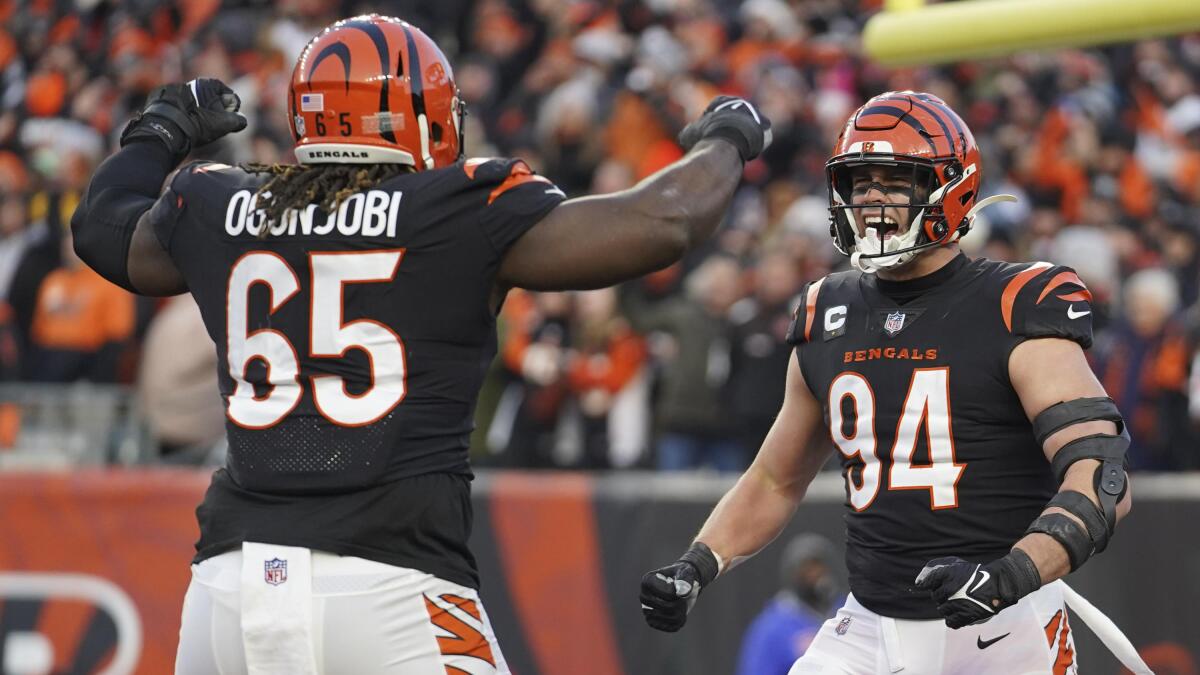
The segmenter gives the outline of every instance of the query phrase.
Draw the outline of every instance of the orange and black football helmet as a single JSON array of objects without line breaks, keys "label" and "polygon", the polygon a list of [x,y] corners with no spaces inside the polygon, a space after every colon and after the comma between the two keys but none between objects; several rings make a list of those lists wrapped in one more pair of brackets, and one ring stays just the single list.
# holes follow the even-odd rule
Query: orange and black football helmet
[{"label": "orange and black football helmet", "polygon": [[345,19],[330,25],[308,43],[294,67],[289,94],[290,125],[296,142],[295,153],[300,163],[402,163],[423,170],[450,165],[462,157],[464,106],[460,99],[449,62],[434,41],[417,28],[399,19],[372,14]]},{"label": "orange and black football helmet", "polygon": [[[883,93],[869,100],[849,117],[826,166],[831,218],[830,232],[839,251],[851,257],[853,266],[867,272],[896,267],[911,261],[920,251],[953,242],[968,232],[975,214],[987,204],[1013,198],[1002,194],[978,202],[982,167],[980,153],[971,132],[961,118],[938,97],[925,93],[903,91]],[[911,171],[910,222],[902,235],[885,238],[872,228],[858,229],[867,209],[880,210],[880,205],[856,205],[851,203],[851,180],[853,168],[880,164]]]}]

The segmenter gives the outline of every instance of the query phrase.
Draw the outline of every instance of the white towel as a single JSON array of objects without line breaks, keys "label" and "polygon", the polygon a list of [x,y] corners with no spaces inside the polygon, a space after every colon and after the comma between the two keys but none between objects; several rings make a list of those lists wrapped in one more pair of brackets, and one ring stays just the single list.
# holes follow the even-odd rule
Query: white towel
[{"label": "white towel", "polygon": [[241,618],[244,650],[249,675],[316,675],[317,671],[312,635],[312,582],[311,551],[306,548],[293,547],[246,542],[243,546],[243,560],[241,580]]}]

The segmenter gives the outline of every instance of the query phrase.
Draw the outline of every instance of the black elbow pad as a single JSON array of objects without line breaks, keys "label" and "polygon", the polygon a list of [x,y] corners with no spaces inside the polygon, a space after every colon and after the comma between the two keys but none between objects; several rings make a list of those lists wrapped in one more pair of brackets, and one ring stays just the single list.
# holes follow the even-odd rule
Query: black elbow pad
[{"label": "black elbow pad", "polygon": [[1093,543],[1088,533],[1069,517],[1059,513],[1044,514],[1034,521],[1026,531],[1026,534],[1035,533],[1047,534],[1058,542],[1066,550],[1070,563],[1070,571],[1075,571],[1096,552]]},{"label": "black elbow pad", "polygon": [[128,276],[128,257],[134,233],[140,217],[154,206],[164,182],[176,164],[170,152],[161,142],[139,141],[127,145],[100,165],[71,219],[74,249],[80,258],[105,279],[129,291],[137,293]]},{"label": "black elbow pad", "polygon": [[1050,406],[1033,420],[1033,428],[1039,444],[1043,444],[1050,435],[1066,427],[1086,421],[1110,421],[1116,424],[1119,434],[1096,434],[1074,439],[1059,449],[1052,461],[1052,469],[1056,479],[1061,483],[1071,465],[1082,459],[1095,459],[1102,462],[1095,475],[1094,484],[1104,524],[1105,537],[1098,536],[1097,525],[1086,507],[1096,508],[1091,501],[1079,494],[1086,506],[1078,499],[1059,495],[1050,504],[1065,509],[1080,518],[1087,526],[1097,552],[1103,550],[1116,525],[1116,505],[1124,495],[1127,487],[1127,479],[1124,467],[1126,452],[1130,444],[1130,437],[1121,415],[1111,398],[1104,397],[1075,399]]},{"label": "black elbow pad", "polygon": [[133,287],[128,274],[128,256],[134,231],[141,212],[127,216],[132,221],[115,223],[109,222],[103,223],[89,217],[86,199],[77,208],[71,219],[74,251],[85,263],[105,279],[133,293],[139,292]]}]

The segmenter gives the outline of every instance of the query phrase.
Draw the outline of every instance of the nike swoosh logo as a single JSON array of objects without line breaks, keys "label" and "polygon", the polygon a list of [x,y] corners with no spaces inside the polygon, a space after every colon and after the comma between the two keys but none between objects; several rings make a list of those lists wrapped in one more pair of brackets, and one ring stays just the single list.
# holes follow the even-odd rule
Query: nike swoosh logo
[{"label": "nike swoosh logo", "polygon": [[982,650],[987,648],[1011,634],[1012,633],[1006,633],[990,640],[984,641],[981,636],[977,637],[977,647]]},{"label": "nike swoosh logo", "polygon": [[744,99],[736,99],[719,105],[714,111],[715,112],[719,111],[725,108],[738,109],[744,105],[746,106],[748,110],[754,118],[756,122],[761,123],[761,120],[754,106]]},{"label": "nike swoosh logo", "polygon": [[1067,314],[1068,318],[1072,320],[1085,316],[1091,313],[1091,311],[1075,312],[1073,309],[1073,305],[1070,305],[1068,309]]},{"label": "nike swoosh logo", "polygon": [[990,577],[990,573],[986,571],[982,570],[978,570],[978,572],[981,576],[980,580],[975,585],[969,592],[973,593],[979,589],[983,584],[987,582]]},{"label": "nike swoosh logo", "polygon": [[[972,597],[967,593],[972,591],[968,591],[968,587],[971,586],[976,574],[981,572],[985,575],[984,582],[990,577],[990,574],[980,569],[982,565],[977,565],[975,570],[970,578],[954,594],[950,596],[949,600],[964,600],[975,604],[991,614],[996,614],[996,610],[986,603]],[[974,587],[977,590],[982,581]]]}]

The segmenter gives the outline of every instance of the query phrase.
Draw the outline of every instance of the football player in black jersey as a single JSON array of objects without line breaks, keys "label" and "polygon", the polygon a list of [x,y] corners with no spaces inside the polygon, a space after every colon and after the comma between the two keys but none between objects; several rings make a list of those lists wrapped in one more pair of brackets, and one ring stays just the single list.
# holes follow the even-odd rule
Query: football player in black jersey
[{"label": "football player in black jersey", "polygon": [[809,283],[789,334],[796,353],[788,366],[785,402],[754,463],[716,507],[689,550],[675,563],[646,574],[640,587],[644,614],[651,627],[671,631],[681,627],[701,588],[769,543],[789,520],[829,451],[807,452],[813,433],[828,432],[841,458],[847,493],[847,558],[852,594],[791,673],[1065,673],[1076,668],[1060,578],[1102,551],[1131,502],[1122,460],[1129,441],[1120,414],[1093,374],[1082,351],[1092,345],[1090,292],[1072,270],[1046,263],[1014,264],[968,259],[957,246],[979,209],[1000,196],[979,201],[980,155],[969,128],[942,100],[920,92],[888,92],[870,100],[849,118],[827,165],[832,237],[855,268]]},{"label": "football player in black jersey", "polygon": [[686,156],[625,192],[568,200],[556,186],[515,159],[462,160],[463,113],[450,65],[436,44],[418,29],[398,19],[369,15],[336,22],[308,43],[295,66],[287,104],[299,165],[237,167],[202,161],[175,168],[193,148],[245,127],[234,92],[211,78],[162,87],[121,135],[122,148],[99,167],[72,222],[77,252],[98,272],[126,289],[148,295],[193,294],[220,358],[220,387],[227,411],[229,462],[216,473],[198,513],[200,537],[184,608],[177,668],[178,673],[508,673],[478,596],[476,566],[467,546],[471,526],[468,445],[477,393],[496,348],[495,315],[509,287],[561,291],[605,286],[665,267],[718,226],[744,167],[770,143],[770,124],[747,101],[720,96],[680,136]]}]

